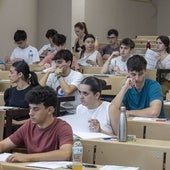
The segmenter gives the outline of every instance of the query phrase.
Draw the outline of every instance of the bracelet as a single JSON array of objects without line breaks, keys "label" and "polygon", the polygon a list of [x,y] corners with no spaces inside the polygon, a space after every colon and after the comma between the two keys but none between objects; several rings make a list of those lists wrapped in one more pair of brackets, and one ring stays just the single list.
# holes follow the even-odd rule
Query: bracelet
[{"label": "bracelet", "polygon": [[56,73],[57,79],[61,78],[62,77],[62,73],[60,72],[58,73]]}]

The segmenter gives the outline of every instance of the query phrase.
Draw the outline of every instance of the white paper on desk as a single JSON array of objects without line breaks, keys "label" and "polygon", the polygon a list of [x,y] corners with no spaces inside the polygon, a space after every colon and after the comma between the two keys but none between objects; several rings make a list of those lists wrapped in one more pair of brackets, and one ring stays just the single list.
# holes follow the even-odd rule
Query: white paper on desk
[{"label": "white paper on desk", "polygon": [[1,79],[0,82],[10,82],[10,80],[8,79]]},{"label": "white paper on desk", "polygon": [[4,110],[13,109],[17,107],[4,106],[0,106],[0,110]]},{"label": "white paper on desk", "polygon": [[137,170],[140,168],[138,167],[132,167],[118,166],[110,165],[106,165],[101,168],[99,169],[102,170]]},{"label": "white paper on desk", "polygon": [[41,168],[52,169],[61,168],[62,167],[67,168],[67,165],[72,165],[72,162],[66,161],[52,161],[50,162],[36,162],[28,164],[26,165],[29,167],[34,167]]},{"label": "white paper on desk", "polygon": [[138,121],[156,121],[157,119],[158,118],[153,118],[139,117],[134,117],[133,120]]},{"label": "white paper on desk", "polygon": [[146,53],[144,57],[146,59],[147,63],[147,69],[155,69],[156,68],[157,60],[156,58],[158,55],[156,52],[150,49],[147,49]]},{"label": "white paper on desk", "polygon": [[107,138],[112,136],[110,136],[102,133],[90,132],[74,132],[75,135],[83,139],[87,139],[100,138]]},{"label": "white paper on desk", "polygon": [[12,154],[10,153],[4,153],[0,154],[0,161],[2,162],[6,162],[6,159]]},{"label": "white paper on desk", "polygon": [[168,105],[170,105],[170,101],[164,101],[164,105],[170,106]]}]

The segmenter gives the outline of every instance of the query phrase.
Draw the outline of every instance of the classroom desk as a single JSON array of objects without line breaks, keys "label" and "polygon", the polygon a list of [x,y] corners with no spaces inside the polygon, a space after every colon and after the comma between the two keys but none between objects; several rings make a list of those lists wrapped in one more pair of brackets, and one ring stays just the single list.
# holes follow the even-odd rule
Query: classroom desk
[{"label": "classroom desk", "polygon": [[[0,170],[17,170],[15,169],[20,170],[40,170],[44,169],[45,170],[44,168],[40,168],[28,167],[26,165],[31,163],[14,163],[0,162]],[[99,166],[98,164],[97,168],[91,168],[83,167],[83,170],[98,170],[103,166]],[[58,168],[55,170],[69,170],[71,169],[62,168]]]},{"label": "classroom desk", "polygon": [[126,76],[117,76],[109,74],[83,74],[84,77],[93,76],[94,76],[100,79],[105,80],[107,85],[111,85],[111,89],[109,90],[102,90],[102,94],[109,95],[115,95],[113,96],[117,95],[120,90],[122,86],[125,82],[126,80]]},{"label": "classroom desk", "polygon": [[[148,120],[132,120],[135,118],[130,117],[126,120],[128,120],[128,134],[132,134],[137,136],[138,138],[151,139],[162,140],[166,140],[170,141],[170,134],[167,133],[170,131],[170,121],[165,121],[165,119],[158,119],[158,121],[153,120],[146,121]],[[162,120],[164,121],[161,121]]]},{"label": "classroom desk", "polygon": [[[83,162],[98,164],[103,165],[113,164],[115,165],[130,166],[139,167],[140,170],[169,170],[170,168],[170,142],[168,141],[155,140],[145,139],[141,139],[137,138],[136,142],[121,142],[110,140],[98,139],[94,139],[88,140],[82,139],[81,141],[83,145],[84,150],[89,150],[89,148],[94,151],[92,155],[94,155],[92,157],[90,152],[85,152],[83,156]],[[90,159],[89,157],[91,157],[91,161]]]},{"label": "classroom desk", "polygon": [[7,111],[3,110],[0,110],[0,142],[3,138],[4,134],[4,130],[5,116],[5,112]]},{"label": "classroom desk", "polygon": [[166,102],[168,101],[164,101],[164,106],[165,116],[168,118],[170,118],[170,101]]}]

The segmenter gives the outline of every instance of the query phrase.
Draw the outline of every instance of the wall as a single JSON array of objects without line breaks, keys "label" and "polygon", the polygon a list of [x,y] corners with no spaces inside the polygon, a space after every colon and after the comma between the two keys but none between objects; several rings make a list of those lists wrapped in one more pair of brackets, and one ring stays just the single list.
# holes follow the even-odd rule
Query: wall
[{"label": "wall", "polygon": [[169,16],[170,0],[159,0],[157,4],[158,10],[157,25],[157,34],[160,35],[160,34],[163,35],[161,34],[165,35],[169,35],[170,37],[170,27]]},{"label": "wall", "polygon": [[94,33],[98,37],[99,41],[106,41],[106,36],[108,29],[113,28],[114,28],[118,29],[120,34],[120,38],[127,37],[135,38],[135,35],[155,35],[157,32],[156,24],[157,22],[157,15],[154,6],[150,3],[138,2],[130,0],[86,0],[85,3],[85,21],[87,24],[89,31],[89,32]]},{"label": "wall", "polygon": [[67,48],[70,48],[71,44],[71,17],[72,19],[71,10],[72,2],[69,0],[38,0],[38,21],[37,25],[38,31],[37,37],[38,35],[37,42],[38,49],[39,48],[44,44],[48,43],[47,38],[46,40],[45,34],[48,29],[53,28],[57,30],[58,32],[63,34],[67,36]]},{"label": "wall", "polygon": [[85,19],[85,0],[72,0],[72,36],[71,40],[72,38],[71,44],[73,45],[76,38],[76,36],[74,30],[74,25],[78,22],[83,22]]},{"label": "wall", "polygon": [[0,34],[0,57],[3,57],[7,55],[10,55],[14,47],[17,47],[14,43],[13,36],[16,30],[19,29],[23,29],[27,32],[28,36],[28,39],[31,44],[35,46],[36,45],[37,25],[37,0],[0,0],[0,21],[1,25]]}]

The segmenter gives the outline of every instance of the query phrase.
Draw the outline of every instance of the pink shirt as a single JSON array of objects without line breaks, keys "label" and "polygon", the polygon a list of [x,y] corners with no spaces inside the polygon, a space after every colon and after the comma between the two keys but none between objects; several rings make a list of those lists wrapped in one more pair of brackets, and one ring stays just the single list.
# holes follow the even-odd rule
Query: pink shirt
[{"label": "pink shirt", "polygon": [[59,149],[62,145],[67,144],[73,144],[73,135],[72,130],[70,125],[64,121],[60,119],[55,117],[55,118],[52,124],[47,127],[43,129],[40,128],[34,123],[30,120],[27,122],[22,126],[15,132],[9,137],[10,139],[15,145],[20,146],[24,146],[27,148],[27,152],[30,153],[39,153],[46,152]]},{"label": "pink shirt", "polygon": [[[48,55],[40,62],[44,64],[49,63],[51,65],[52,64],[52,60],[54,57],[56,53],[52,53]],[[79,68],[78,61],[76,57],[74,55],[73,57],[73,61],[71,67],[73,70],[78,70]]]}]

